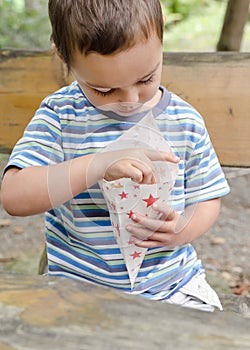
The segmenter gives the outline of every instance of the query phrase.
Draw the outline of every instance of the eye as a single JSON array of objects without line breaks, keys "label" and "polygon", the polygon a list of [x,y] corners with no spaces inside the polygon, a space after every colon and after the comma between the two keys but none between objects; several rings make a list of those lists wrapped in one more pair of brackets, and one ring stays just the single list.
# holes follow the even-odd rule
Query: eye
[{"label": "eye", "polygon": [[110,95],[114,93],[115,89],[111,89],[107,91],[103,91],[95,89],[93,89],[95,93],[101,96],[105,97]]},{"label": "eye", "polygon": [[139,84],[148,84],[152,82],[153,82],[154,75],[151,75],[150,77],[145,80],[142,80],[137,83]]}]

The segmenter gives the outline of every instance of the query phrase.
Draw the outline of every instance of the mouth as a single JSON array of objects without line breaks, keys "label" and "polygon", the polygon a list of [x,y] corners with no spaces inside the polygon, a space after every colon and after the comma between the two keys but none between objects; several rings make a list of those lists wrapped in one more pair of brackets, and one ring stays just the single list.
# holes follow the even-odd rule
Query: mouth
[{"label": "mouth", "polygon": [[139,108],[138,106],[136,107],[133,108],[133,107],[125,109],[117,109],[117,113],[121,115],[130,115],[135,114],[139,112],[140,112],[141,108],[141,105]]},{"label": "mouth", "polygon": [[147,106],[146,105],[141,103],[136,103],[138,104],[128,105],[117,105],[116,110],[117,113],[121,115],[127,116],[136,114],[141,112],[147,110]]},{"label": "mouth", "polygon": [[134,115],[143,111],[147,109],[145,105],[141,103],[137,103],[132,105],[131,103],[124,103],[122,104],[116,103],[112,104],[108,104],[104,106],[99,107],[100,109],[108,111],[111,111],[115,113],[125,117],[129,116]]}]

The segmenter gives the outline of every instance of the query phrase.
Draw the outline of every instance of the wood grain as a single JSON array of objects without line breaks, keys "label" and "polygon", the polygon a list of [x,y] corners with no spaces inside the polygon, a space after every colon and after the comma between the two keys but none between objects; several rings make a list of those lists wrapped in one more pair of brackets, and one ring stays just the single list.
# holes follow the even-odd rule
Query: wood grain
[{"label": "wood grain", "polygon": [[[250,166],[250,115],[249,111],[250,91],[250,53],[182,53],[164,53],[164,61],[162,77],[162,84],[193,105],[204,117],[211,139],[222,165],[235,166]],[[30,51],[0,50],[0,152],[9,152],[21,136],[25,127],[38,107],[43,98],[54,91],[67,84],[72,80],[67,74],[65,68],[57,57],[53,55],[51,51]]]}]

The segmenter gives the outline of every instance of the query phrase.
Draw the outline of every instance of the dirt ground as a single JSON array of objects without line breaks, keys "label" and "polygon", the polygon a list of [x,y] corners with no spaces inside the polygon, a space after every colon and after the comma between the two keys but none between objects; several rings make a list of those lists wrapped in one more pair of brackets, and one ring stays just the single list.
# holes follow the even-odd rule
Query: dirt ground
[{"label": "dirt ground", "polygon": [[[223,198],[221,213],[217,222],[211,230],[202,237],[194,242],[198,254],[206,269],[208,282],[220,293],[228,294],[232,293],[234,294],[250,296],[250,262],[249,258],[250,246],[250,168],[229,168],[225,167],[223,168],[231,188],[231,193]],[[0,235],[1,239],[0,250],[0,273],[9,273],[18,272],[30,274],[37,274],[39,260],[44,246],[43,215],[21,218],[9,216],[3,209],[0,202]],[[7,160],[7,156],[1,159],[0,172]]]}]

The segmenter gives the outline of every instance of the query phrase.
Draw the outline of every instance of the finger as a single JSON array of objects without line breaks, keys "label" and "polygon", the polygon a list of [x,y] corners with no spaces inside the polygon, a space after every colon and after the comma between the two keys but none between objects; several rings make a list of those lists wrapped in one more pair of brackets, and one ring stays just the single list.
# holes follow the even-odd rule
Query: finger
[{"label": "finger", "polygon": [[[144,248],[153,248],[162,247],[166,245],[164,242],[157,241],[153,240],[142,240],[135,237],[132,237],[131,239],[134,244],[139,247]],[[171,248],[170,248],[171,250],[173,249]]]},{"label": "finger", "polygon": [[152,163],[150,165],[143,162],[142,161],[134,160],[132,164],[132,166],[136,169],[141,172],[141,178],[140,182],[139,181],[135,181],[138,182],[144,184],[151,184],[155,183],[155,174],[154,176],[155,169]]},{"label": "finger", "polygon": [[[148,229],[152,232],[151,233],[158,231],[163,232],[167,232],[167,224],[165,221],[157,219],[153,219],[148,217],[145,217],[139,214],[135,213],[130,218],[136,223],[140,224],[143,229]],[[135,226],[136,228],[140,226]]]},{"label": "finger", "polygon": [[131,233],[132,237],[136,239],[143,240],[147,240],[155,233],[150,230],[144,227],[137,225],[127,225],[126,228],[129,233]]},{"label": "finger", "polygon": [[143,179],[141,183],[142,184],[154,184],[156,183],[156,179],[154,174],[151,170],[150,172],[143,173]]},{"label": "finger", "polygon": [[156,248],[166,246],[168,251],[174,251],[176,246],[172,244],[171,245],[163,243],[156,241],[149,240],[145,241],[141,241],[139,239],[137,243],[135,242],[134,244],[139,247],[144,248]]},{"label": "finger", "polygon": [[132,239],[132,240],[135,245],[142,248],[154,248],[162,246],[163,245],[159,242],[150,240],[142,240],[135,238]]},{"label": "finger", "polygon": [[130,232],[132,236],[131,237],[132,241],[136,240],[143,241],[154,241],[161,245],[166,244],[169,240],[171,238],[171,234],[168,234],[164,232],[158,232],[160,231],[152,232],[151,230],[143,228],[144,229],[138,229],[138,227],[134,226],[131,230]]},{"label": "finger", "polygon": [[127,177],[132,178],[130,179],[137,183],[142,183],[143,179],[143,174],[142,170],[137,167],[133,165],[129,166],[128,167],[127,172],[127,176],[124,177]]},{"label": "finger", "polygon": [[180,158],[176,156],[176,155],[171,152],[167,152],[155,150],[146,150],[144,151],[147,157],[152,161],[170,161],[168,162],[178,163],[180,160]]},{"label": "finger", "polygon": [[177,241],[174,239],[172,234],[160,233],[156,232],[151,235],[149,239],[145,240],[139,238],[134,236],[131,236],[131,241],[135,244],[141,247],[147,248],[152,247],[157,247],[166,246],[171,250],[178,245]]},{"label": "finger", "polygon": [[159,216],[162,221],[166,220],[170,221],[174,219],[176,215],[176,214],[175,210],[171,207],[165,204],[163,205],[156,203],[155,202],[152,206],[153,210],[157,211],[159,214]]},{"label": "finger", "polygon": [[104,179],[107,181],[112,181],[122,177],[129,178],[133,179],[136,182],[141,183],[143,179],[143,174],[141,170],[136,167],[134,167],[131,163],[127,162],[121,162],[120,161],[119,166],[115,167],[116,163],[118,164],[118,162],[112,164],[114,165],[112,169],[108,168],[105,172],[104,175]]}]

